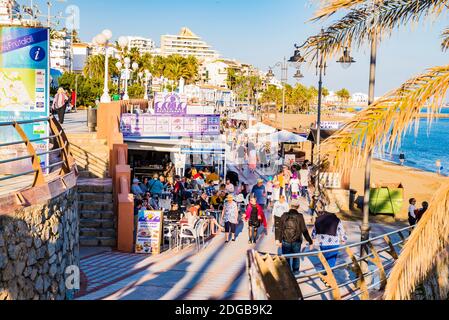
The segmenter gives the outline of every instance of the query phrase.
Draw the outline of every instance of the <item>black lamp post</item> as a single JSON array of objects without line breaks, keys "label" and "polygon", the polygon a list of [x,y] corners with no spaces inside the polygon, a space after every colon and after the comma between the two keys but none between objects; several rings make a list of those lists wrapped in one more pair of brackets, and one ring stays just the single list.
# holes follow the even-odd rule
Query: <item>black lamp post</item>
[{"label": "black lamp post", "polygon": [[[324,49],[321,43],[323,39],[328,36],[322,29],[319,35],[308,39],[303,45],[299,46],[295,44],[295,48],[294,55],[289,60],[290,62],[301,63],[305,61],[301,54],[301,49],[305,47],[307,44],[311,45],[311,40],[314,40],[316,51],[313,59],[316,60],[316,72],[319,77],[318,82],[318,95],[317,118],[317,123],[316,125],[317,129],[316,146],[318,150],[317,163],[316,161],[317,169],[317,175],[315,181],[315,200],[318,200],[320,186],[319,182],[320,178],[320,165],[321,159],[320,155],[321,137],[321,118],[322,100],[323,82],[323,78],[326,74],[327,65],[325,59],[325,54]],[[350,67],[349,66],[356,61],[350,56],[348,48],[345,48],[343,55],[337,62],[342,64],[345,69]],[[303,76],[298,68],[297,74],[299,77]]]}]

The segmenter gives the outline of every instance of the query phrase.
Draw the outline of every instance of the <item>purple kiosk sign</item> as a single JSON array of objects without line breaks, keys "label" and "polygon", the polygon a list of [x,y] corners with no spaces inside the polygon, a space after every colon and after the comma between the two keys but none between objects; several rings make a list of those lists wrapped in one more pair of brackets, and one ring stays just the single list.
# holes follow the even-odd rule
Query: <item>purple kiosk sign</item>
[{"label": "purple kiosk sign", "polygon": [[167,96],[161,101],[155,103],[155,114],[172,115],[186,115],[187,111],[187,104],[182,102],[180,96],[176,94],[172,94]]},{"label": "purple kiosk sign", "polygon": [[155,114],[122,114],[121,119],[121,131],[125,137],[145,138],[165,136],[178,137],[189,137],[197,135],[206,136],[214,136],[220,134],[220,115],[215,114],[205,115],[187,114],[187,104],[182,102],[178,94],[172,94],[165,97],[162,101],[158,101],[155,105]]}]

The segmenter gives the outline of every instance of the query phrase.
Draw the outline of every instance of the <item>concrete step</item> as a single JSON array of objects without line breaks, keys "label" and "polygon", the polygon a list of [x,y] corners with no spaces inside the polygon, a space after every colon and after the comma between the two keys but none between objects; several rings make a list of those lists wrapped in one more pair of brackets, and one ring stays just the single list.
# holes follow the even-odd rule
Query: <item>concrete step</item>
[{"label": "concrete step", "polygon": [[106,171],[100,174],[101,173],[96,173],[90,172],[86,170],[83,168],[78,167],[79,175],[80,173],[80,178],[102,178],[100,179],[108,178],[109,176],[109,171]]},{"label": "concrete step", "polygon": [[115,238],[109,237],[86,237],[82,236],[84,237],[80,237],[80,245],[86,247],[116,247],[117,243]]},{"label": "concrete step", "polygon": [[77,183],[78,189],[78,193],[112,193],[113,189],[112,184],[112,179],[108,178],[107,179],[95,178],[79,178]]},{"label": "concrete step", "polygon": [[89,201],[96,202],[103,202],[112,203],[113,201],[113,197],[112,193],[79,193],[79,201],[86,202],[91,202]]},{"label": "concrete step", "polygon": [[80,231],[80,235],[81,237],[100,238],[105,237],[112,238],[116,239],[116,233],[115,229],[111,228],[107,229],[87,228],[81,228]]},{"label": "concrete step", "polygon": [[113,211],[97,211],[81,210],[80,213],[80,218],[83,219],[96,219],[113,220],[115,219]]},{"label": "concrete step", "polygon": [[79,201],[78,209],[81,211],[110,211],[114,210],[112,201],[110,202],[101,202],[83,201]]},{"label": "concrete step", "polygon": [[80,219],[80,229],[83,228],[98,228],[109,229],[114,228],[115,224],[113,220],[109,219]]}]

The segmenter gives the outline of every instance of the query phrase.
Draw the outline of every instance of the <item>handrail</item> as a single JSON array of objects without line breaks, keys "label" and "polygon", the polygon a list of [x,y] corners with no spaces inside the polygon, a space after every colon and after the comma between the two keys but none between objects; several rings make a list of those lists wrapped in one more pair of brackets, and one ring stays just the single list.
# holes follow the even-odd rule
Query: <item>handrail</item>
[{"label": "handrail", "polygon": [[[18,121],[0,122],[0,127],[12,126],[16,131],[20,137],[21,140],[12,142],[0,143],[0,147],[7,147],[24,144],[27,150],[28,154],[4,160],[0,160],[0,165],[24,160],[31,159],[31,165],[32,169],[25,172],[13,172],[0,178],[0,181],[4,181],[31,174],[34,174],[34,180],[30,187],[35,187],[43,185],[46,183],[43,170],[53,168],[60,165],[62,166],[59,176],[62,176],[72,171],[74,167],[74,160],[70,152],[70,145],[61,126],[53,116],[49,117]],[[43,123],[47,122],[51,131],[48,136],[31,139],[28,137],[22,127],[24,124]],[[49,140],[55,139],[58,148],[38,153],[35,149],[33,145],[34,142]],[[50,163],[44,167],[41,167],[39,159],[40,156],[53,154],[59,152],[62,160],[56,163]]]},{"label": "handrail", "polygon": [[[320,269],[313,263],[314,270],[309,268],[300,272],[295,278],[300,288],[309,283],[315,283],[315,285],[309,287],[316,287],[315,279],[326,281],[329,287],[321,290],[318,289],[303,296],[303,299],[309,299],[331,293],[334,300],[348,300],[357,298],[362,299],[369,299],[369,295],[372,290],[380,285],[380,290],[384,289],[389,276],[388,271],[397,259],[401,248],[397,248],[406,243],[407,239],[404,235],[404,232],[412,231],[414,227],[410,226],[374,237],[367,240],[342,246],[334,249],[322,251],[314,251],[302,253],[282,255],[292,266],[293,259],[315,258],[319,260],[322,268]],[[344,261],[332,267],[327,262],[325,254],[342,252],[344,257]],[[338,283],[338,278],[335,274],[336,270],[348,269],[349,267],[354,275],[346,276],[342,283]],[[373,284],[366,283],[367,279],[378,273],[380,280]],[[362,255],[353,253],[354,248],[361,249]],[[400,239],[396,241],[391,240],[393,236],[398,236]],[[258,252],[262,255],[276,256],[277,255]],[[345,294],[344,290],[349,286],[354,287],[349,290]],[[382,240],[388,244],[375,244]],[[365,268],[362,271],[362,262]]]}]

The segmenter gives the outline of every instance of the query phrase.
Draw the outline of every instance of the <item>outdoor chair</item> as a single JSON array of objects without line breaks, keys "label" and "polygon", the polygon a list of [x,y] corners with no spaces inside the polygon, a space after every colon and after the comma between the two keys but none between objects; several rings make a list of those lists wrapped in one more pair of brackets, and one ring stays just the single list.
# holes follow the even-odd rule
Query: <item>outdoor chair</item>
[{"label": "outdoor chair", "polygon": [[181,228],[179,236],[179,243],[182,249],[183,241],[185,239],[194,240],[198,250],[198,246],[199,248],[198,239],[197,232],[196,232],[198,224],[200,223],[200,220],[197,220],[194,225],[193,228],[189,225],[182,225]]},{"label": "outdoor chair", "polygon": [[204,247],[205,241],[205,236],[206,238],[205,229],[205,224],[208,223],[207,221],[202,219],[198,223],[195,231],[196,231],[197,238],[198,244],[199,246],[201,243],[201,239]]}]

